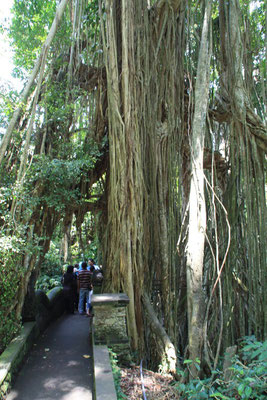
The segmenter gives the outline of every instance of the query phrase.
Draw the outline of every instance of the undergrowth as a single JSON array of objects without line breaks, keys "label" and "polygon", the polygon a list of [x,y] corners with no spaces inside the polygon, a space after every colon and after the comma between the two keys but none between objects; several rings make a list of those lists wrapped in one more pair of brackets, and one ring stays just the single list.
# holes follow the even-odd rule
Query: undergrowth
[{"label": "undergrowth", "polygon": [[116,354],[109,348],[109,353],[111,366],[113,375],[114,383],[117,395],[117,400],[123,400],[127,399],[127,396],[122,392],[120,384],[121,374],[121,370],[119,366],[118,367],[118,362]]},{"label": "undergrowth", "polygon": [[[243,338],[240,342],[240,351],[232,358],[232,365],[229,369],[231,372],[231,378],[227,381],[224,380],[224,372],[222,367],[212,372],[211,376],[203,380],[198,379],[189,381],[187,384],[175,383],[178,392],[181,400],[221,399],[226,400],[234,400],[238,399],[243,400],[266,400],[267,396],[267,341],[263,342],[258,342],[254,336]],[[186,371],[178,371],[182,377]]]},{"label": "undergrowth", "polygon": [[[254,336],[250,336],[240,340],[239,345],[239,350],[232,360],[232,365],[229,369],[230,374],[227,381],[225,379],[225,372],[223,369],[223,358],[221,361],[221,365],[207,377],[203,379],[196,379],[183,383],[188,375],[187,366],[193,361],[189,360],[184,360],[184,369],[176,372],[181,377],[180,381],[172,382],[171,386],[170,397],[165,393],[162,398],[173,398],[173,388],[177,393],[177,399],[182,400],[200,400],[204,399],[227,400],[267,400],[267,341],[263,342],[258,342]],[[120,385],[121,377],[121,371],[117,363],[116,354],[111,352],[111,362],[118,399],[122,400],[127,398],[123,392]],[[135,391],[137,383],[133,380],[132,384],[131,399],[140,399],[140,397],[136,397]],[[196,366],[200,367],[199,359]],[[149,387],[145,389],[149,392]]]}]

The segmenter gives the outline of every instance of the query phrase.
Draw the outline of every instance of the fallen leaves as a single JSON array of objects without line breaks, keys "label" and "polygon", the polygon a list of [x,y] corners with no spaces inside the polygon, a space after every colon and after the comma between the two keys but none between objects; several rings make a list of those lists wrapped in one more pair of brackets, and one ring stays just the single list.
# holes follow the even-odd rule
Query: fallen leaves
[{"label": "fallen leaves", "polygon": [[[143,369],[143,381],[147,400],[178,400],[179,396],[178,392],[170,385],[173,379],[170,375],[166,376],[162,376],[161,374],[151,371]],[[138,400],[143,399],[142,384],[139,367],[132,368],[121,368],[121,380],[120,384],[122,392],[126,395],[128,400]]]}]

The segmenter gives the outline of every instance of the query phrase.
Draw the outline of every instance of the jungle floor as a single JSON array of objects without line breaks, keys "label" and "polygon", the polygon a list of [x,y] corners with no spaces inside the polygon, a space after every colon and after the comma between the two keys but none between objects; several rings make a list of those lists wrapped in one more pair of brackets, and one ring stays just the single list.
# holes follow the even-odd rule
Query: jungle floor
[{"label": "jungle floor", "polygon": [[[143,369],[143,382],[145,395],[147,400],[168,400],[179,399],[179,394],[171,384],[173,382],[173,378],[170,376],[163,376],[158,373]],[[121,380],[120,384],[122,392],[126,395],[128,400],[139,400],[144,398],[142,388],[142,381],[139,367],[135,367],[131,368],[121,368]]]}]

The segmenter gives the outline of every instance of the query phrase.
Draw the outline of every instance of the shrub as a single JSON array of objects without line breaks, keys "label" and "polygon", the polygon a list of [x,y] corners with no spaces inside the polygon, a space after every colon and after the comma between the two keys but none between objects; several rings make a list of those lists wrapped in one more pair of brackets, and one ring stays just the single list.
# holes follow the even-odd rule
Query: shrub
[{"label": "shrub", "polygon": [[[232,367],[232,376],[230,381],[225,382],[223,378],[224,371],[220,370],[214,371],[211,377],[202,380],[198,379],[190,381],[186,384],[174,383],[180,395],[181,400],[219,399],[228,400],[262,400],[266,399],[267,387],[267,340],[263,343],[256,340],[254,336],[242,338],[239,354],[234,357]],[[184,371],[178,371],[182,376]],[[186,360],[185,363],[191,362],[190,360]]]},{"label": "shrub", "polygon": [[51,242],[49,251],[46,253],[44,261],[42,264],[41,269],[41,275],[47,275],[51,277],[62,274],[62,258],[56,245],[56,243],[52,242]]},{"label": "shrub", "polygon": [[39,277],[36,283],[36,289],[40,289],[46,292],[57,286],[61,286],[61,280],[62,276],[60,275],[56,275],[52,277],[51,277],[47,275],[43,275]]},{"label": "shrub", "polygon": [[122,400],[127,399],[126,395],[122,392],[120,385],[121,375],[120,368],[118,365],[117,355],[109,348],[109,353],[111,366],[113,375],[114,383],[117,395],[117,400]]},{"label": "shrub", "polygon": [[0,313],[0,355],[12,339],[18,332],[20,329],[20,321],[16,320],[14,309],[14,300],[17,294],[20,279],[23,273],[23,266],[21,266],[20,247],[21,244],[18,238],[11,236],[6,236],[0,238]]},{"label": "shrub", "polygon": [[0,319],[1,323],[0,328],[0,354],[4,351],[6,347],[10,342],[19,332],[21,328],[20,324],[16,321],[15,314],[16,313],[12,312],[8,315],[4,315],[3,311],[0,310]]}]

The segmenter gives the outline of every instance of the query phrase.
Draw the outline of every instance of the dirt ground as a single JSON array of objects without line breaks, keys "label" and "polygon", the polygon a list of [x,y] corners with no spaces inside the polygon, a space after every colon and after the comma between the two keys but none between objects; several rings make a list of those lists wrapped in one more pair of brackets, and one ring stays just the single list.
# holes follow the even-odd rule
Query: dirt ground
[{"label": "dirt ground", "polygon": [[[163,376],[158,373],[143,369],[143,380],[144,392],[147,400],[168,400],[179,399],[179,394],[170,383],[174,380],[171,376]],[[128,400],[140,400],[144,399],[142,388],[142,380],[139,367],[129,368],[130,369],[125,368],[121,369],[121,388],[122,392],[126,395]]]}]

